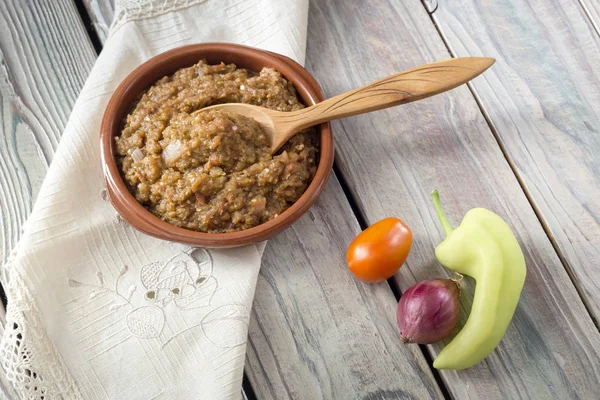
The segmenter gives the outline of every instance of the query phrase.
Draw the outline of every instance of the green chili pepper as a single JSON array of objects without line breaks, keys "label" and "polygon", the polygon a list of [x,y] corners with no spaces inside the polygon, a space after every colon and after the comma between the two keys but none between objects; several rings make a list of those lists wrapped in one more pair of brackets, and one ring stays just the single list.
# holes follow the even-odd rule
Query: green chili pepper
[{"label": "green chili pepper", "polygon": [[433,366],[438,369],[464,369],[475,365],[491,353],[502,339],[515,311],[526,276],[526,267],[523,253],[513,233],[501,217],[486,209],[476,208],[467,212],[458,228],[452,229],[441,207],[438,191],[434,191],[432,195],[438,216],[447,237],[435,250],[436,257],[441,264],[457,273],[469,275],[477,281],[471,312],[462,330],[444,348],[435,360]]}]

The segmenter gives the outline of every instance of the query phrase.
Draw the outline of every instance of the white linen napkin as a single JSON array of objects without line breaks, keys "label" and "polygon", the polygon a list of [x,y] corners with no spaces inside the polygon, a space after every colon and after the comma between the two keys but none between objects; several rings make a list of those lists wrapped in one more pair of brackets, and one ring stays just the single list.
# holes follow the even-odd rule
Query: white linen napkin
[{"label": "white linen napkin", "polygon": [[42,399],[215,399],[240,398],[249,317],[263,246],[252,246],[224,251],[196,249],[155,239],[139,233],[119,219],[111,205],[105,200],[99,150],[99,128],[104,109],[114,89],[129,72],[149,58],[172,48],[192,43],[222,41],[260,47],[286,55],[302,63],[305,50],[308,0],[116,0],[117,14],[107,41],[78,99],[22,237],[5,268],[8,305],[5,328],[0,344],[0,356],[3,378],[21,398]]}]

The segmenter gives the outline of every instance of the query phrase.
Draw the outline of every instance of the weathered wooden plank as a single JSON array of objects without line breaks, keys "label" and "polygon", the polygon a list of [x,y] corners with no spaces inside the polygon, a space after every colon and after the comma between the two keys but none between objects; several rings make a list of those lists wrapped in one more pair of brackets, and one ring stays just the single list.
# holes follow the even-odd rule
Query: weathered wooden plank
[{"label": "weathered wooden plank", "polygon": [[110,26],[114,16],[115,8],[115,0],[83,0],[83,2],[96,32],[101,43],[104,43],[107,37]]},{"label": "weathered wooden plank", "polygon": [[600,0],[579,0],[581,5],[588,16],[597,33],[600,35]]},{"label": "weathered wooden plank", "polygon": [[360,230],[337,180],[333,177],[316,205],[302,218],[290,228],[270,241],[267,247],[256,290],[250,327],[246,372],[259,399],[364,399],[442,398],[442,396],[418,347],[404,346],[399,339],[395,315],[397,303],[387,283],[373,285],[361,283],[353,278],[345,266],[344,256],[347,245]]},{"label": "weathered wooden plank", "polygon": [[47,0],[24,3],[18,0],[0,1],[0,111],[1,115],[0,156],[0,188],[1,236],[0,259],[4,261],[20,236],[20,227],[27,217],[57,145],[72,107],[96,57],[87,35],[81,24],[77,11],[71,0]]},{"label": "weathered wooden plank", "polygon": [[[456,225],[468,209],[478,206],[489,208],[504,217],[514,229],[526,255],[528,270],[526,285],[514,319],[499,347],[482,364],[464,371],[444,371],[440,374],[455,398],[594,398],[600,388],[600,336],[497,143],[469,90],[463,87],[443,95],[389,110],[347,119],[334,124],[338,165],[364,217],[370,223],[391,215],[401,216],[414,230],[414,243],[408,262],[395,278],[403,290],[417,281],[448,274],[435,260],[433,249],[443,238],[429,195],[433,188],[439,188],[448,213]],[[308,66],[330,96],[410,67],[448,57],[448,52],[423,5],[418,0],[345,3],[340,0],[312,0],[309,15]],[[455,28],[465,32],[461,41],[469,43],[482,37],[467,15],[462,15],[465,25]],[[486,23],[506,33],[494,42],[505,40],[507,47],[525,46],[518,35],[507,35],[504,21]],[[540,60],[528,67],[542,76],[542,80],[533,80],[531,84],[547,88],[555,71],[543,69]],[[474,286],[469,280],[463,293],[464,309],[469,310]],[[505,117],[509,119],[527,111],[537,112],[532,104],[524,105]],[[477,87],[484,85],[497,67],[475,80]],[[435,356],[442,347],[437,345],[428,347]],[[515,8],[511,14],[520,15],[522,8]]]},{"label": "weathered wooden plank", "polygon": [[474,83],[474,90],[497,135],[548,231],[565,265],[593,316],[600,321],[600,163],[600,134],[600,37],[580,4],[566,0],[541,1],[531,0],[512,0],[481,7],[478,1],[462,0],[441,3],[434,16],[453,53],[459,55],[484,53],[498,59],[497,66],[482,79]]},{"label": "weathered wooden plank", "polygon": [[[350,238],[358,232],[358,225],[337,182],[333,179],[329,184],[328,191],[313,212],[320,220],[314,221],[308,216],[279,238],[270,243],[264,258],[264,263],[251,324],[247,373],[260,398],[267,397],[274,392],[279,397],[293,394],[294,398],[312,398],[311,393],[320,393],[329,398],[352,398],[369,394],[403,398],[409,395],[420,398],[441,397],[441,393],[419,348],[406,348],[399,343],[395,323],[395,299],[387,284],[371,286],[357,284],[346,271],[343,262],[343,251]],[[311,285],[305,285],[304,276],[295,276],[287,269],[294,267],[296,272],[308,265],[314,268]],[[281,320],[290,306],[304,315],[301,319],[292,320],[292,314]],[[286,291],[286,302],[277,300],[277,294]],[[296,242],[295,236],[307,239],[300,248]],[[298,321],[306,324],[303,332],[296,331]],[[291,251],[300,252],[292,259],[296,262],[291,264],[289,255]],[[276,282],[271,292],[262,288]],[[275,355],[270,351],[273,345],[280,346]],[[315,242],[314,231],[320,231],[319,241]],[[329,280],[319,285],[318,275]],[[278,368],[268,363],[274,359]],[[277,328],[265,331],[264,326]],[[327,238],[322,238],[323,232],[327,232]],[[342,228],[337,220],[344,221]],[[321,291],[324,286],[328,293]],[[358,314],[361,318],[352,317]]]}]

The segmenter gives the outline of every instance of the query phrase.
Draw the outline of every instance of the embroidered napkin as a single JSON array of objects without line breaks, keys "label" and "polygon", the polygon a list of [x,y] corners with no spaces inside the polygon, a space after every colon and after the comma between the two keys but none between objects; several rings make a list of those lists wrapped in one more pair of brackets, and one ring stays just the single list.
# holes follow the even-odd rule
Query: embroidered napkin
[{"label": "embroidered napkin", "polygon": [[253,246],[223,251],[199,249],[158,240],[139,233],[119,219],[105,197],[99,151],[99,127],[104,109],[114,89],[129,72],[149,58],[172,48],[193,43],[213,41],[235,42],[281,53],[300,62],[304,62],[308,0],[116,0],[117,13],[107,41],[77,101],[32,213],[24,228],[23,236],[5,268],[8,305],[5,328],[0,343],[1,376],[22,399],[223,399],[240,397],[249,317],[263,246]]}]

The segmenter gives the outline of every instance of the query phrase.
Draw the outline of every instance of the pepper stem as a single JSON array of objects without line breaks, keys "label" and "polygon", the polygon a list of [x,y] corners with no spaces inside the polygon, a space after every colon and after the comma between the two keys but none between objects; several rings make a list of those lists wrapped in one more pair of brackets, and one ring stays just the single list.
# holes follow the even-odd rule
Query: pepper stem
[{"label": "pepper stem", "polygon": [[460,288],[460,284],[464,278],[465,277],[461,274],[457,272],[454,272],[455,277],[451,278],[451,280],[455,282]]},{"label": "pepper stem", "polygon": [[440,203],[439,193],[436,188],[431,194],[436,211],[444,232],[446,236],[450,235],[454,229],[450,224],[442,208],[441,201]]},{"label": "pepper stem", "polygon": [[465,277],[461,274],[457,272],[455,272],[455,277],[449,279],[453,282],[454,282],[458,289],[459,295],[459,297],[462,291],[461,284],[461,283],[464,278]]}]

